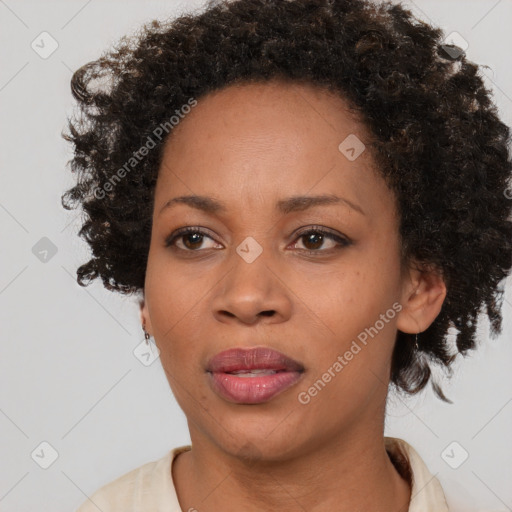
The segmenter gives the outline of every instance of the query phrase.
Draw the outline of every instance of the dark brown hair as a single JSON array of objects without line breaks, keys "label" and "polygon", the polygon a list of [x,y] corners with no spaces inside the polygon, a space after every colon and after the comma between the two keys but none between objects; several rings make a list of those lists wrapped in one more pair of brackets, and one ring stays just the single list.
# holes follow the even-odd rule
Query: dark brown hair
[{"label": "dark brown hair", "polygon": [[[122,38],[116,46],[74,72],[71,82],[73,97],[78,101],[80,117],[68,120],[69,132],[62,136],[75,145],[71,168],[78,182],[61,197],[65,209],[81,206],[87,216],[79,233],[91,247],[92,258],[77,269],[78,283],[84,286],[99,276],[107,289],[127,294],[143,291],[150,240],[154,189],[166,137],[155,137],[155,128],[166,122],[193,98],[197,100],[209,92],[237,83],[280,79],[311,83],[335,91],[355,107],[374,138],[366,144],[397,201],[403,254],[406,261],[416,260],[442,273],[448,290],[441,312],[428,329],[419,335],[419,350],[414,349],[414,336],[398,331],[391,369],[391,382],[406,393],[418,393],[432,377],[430,363],[440,364],[447,371],[456,355],[474,348],[477,315],[487,313],[493,337],[501,333],[503,281],[512,267],[511,177],[510,130],[501,120],[476,65],[457,47],[443,45],[443,31],[417,19],[403,5],[389,2],[375,4],[367,0],[228,0],[209,3],[204,10],[161,22],[156,20],[143,26],[138,35]],[[139,161],[139,149],[151,138],[155,146]],[[432,382],[437,396],[448,402],[437,382]],[[455,335],[453,351],[447,337]],[[116,177],[124,166],[123,179]]]}]

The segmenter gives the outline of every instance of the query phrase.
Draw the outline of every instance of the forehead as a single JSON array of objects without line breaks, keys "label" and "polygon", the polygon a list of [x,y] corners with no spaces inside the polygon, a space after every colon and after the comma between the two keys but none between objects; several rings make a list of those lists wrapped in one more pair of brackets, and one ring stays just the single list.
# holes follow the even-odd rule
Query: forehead
[{"label": "forehead", "polygon": [[[363,139],[368,137],[366,126],[359,119],[359,115],[342,96],[317,85],[273,80],[268,82],[233,84],[209,93],[198,100],[198,104],[180,122],[173,130],[168,139],[167,146],[173,146],[173,140],[193,134],[207,136],[208,139],[229,134],[234,140],[249,134],[252,138],[261,137],[270,137],[286,129],[286,137],[290,138],[294,131],[301,135],[303,146],[308,140],[317,141],[316,133],[328,143],[327,133],[337,139],[344,133],[359,133]],[[307,138],[303,132],[307,128]],[[278,137],[276,142],[282,139]]]},{"label": "forehead", "polygon": [[260,197],[268,196],[273,200],[282,195],[303,195],[309,191],[316,193],[331,193],[336,189],[357,202],[368,195],[367,187],[377,178],[369,151],[364,151],[354,160],[348,160],[340,150],[340,144],[348,138],[355,137],[362,143],[369,138],[366,128],[359,120],[357,114],[341,96],[314,85],[275,81],[271,82],[232,85],[200,98],[197,104],[174,129],[166,143],[159,173],[155,203],[163,204],[161,194],[168,196],[171,188],[175,195],[190,194],[222,196],[228,203],[245,198],[251,202],[256,194]]}]

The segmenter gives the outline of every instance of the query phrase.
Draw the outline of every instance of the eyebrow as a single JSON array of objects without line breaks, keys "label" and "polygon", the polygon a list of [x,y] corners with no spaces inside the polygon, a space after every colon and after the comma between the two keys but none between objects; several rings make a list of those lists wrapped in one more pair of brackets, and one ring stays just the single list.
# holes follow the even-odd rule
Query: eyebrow
[{"label": "eyebrow", "polygon": [[[283,214],[305,210],[317,206],[335,204],[344,204],[363,215],[366,215],[360,206],[346,199],[330,194],[313,196],[294,196],[280,200],[276,204],[276,209]],[[223,213],[228,212],[225,204],[211,197],[196,195],[188,195],[176,197],[167,201],[160,210],[159,215],[165,210],[170,208],[178,204],[185,204],[191,207],[210,214]]]}]

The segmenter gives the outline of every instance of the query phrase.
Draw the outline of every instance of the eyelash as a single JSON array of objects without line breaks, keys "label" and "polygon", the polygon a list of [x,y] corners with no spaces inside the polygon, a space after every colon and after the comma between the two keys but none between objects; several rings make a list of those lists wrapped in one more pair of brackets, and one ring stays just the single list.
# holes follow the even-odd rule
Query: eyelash
[{"label": "eyelash", "polygon": [[[331,232],[319,226],[313,226],[308,229],[297,234],[295,240],[297,240],[313,233],[322,235],[327,238],[337,242],[340,246],[325,250],[316,250],[300,249],[300,251],[309,255],[317,255],[323,253],[329,253],[334,250],[340,249],[349,246],[352,242],[348,239]],[[195,250],[187,249],[182,249],[175,246],[175,241],[180,238],[188,234],[198,234],[206,236],[213,240],[213,238],[204,230],[198,227],[188,226],[177,230],[168,237],[165,242],[165,247],[172,247],[176,250],[192,253],[201,251],[199,249]]]}]

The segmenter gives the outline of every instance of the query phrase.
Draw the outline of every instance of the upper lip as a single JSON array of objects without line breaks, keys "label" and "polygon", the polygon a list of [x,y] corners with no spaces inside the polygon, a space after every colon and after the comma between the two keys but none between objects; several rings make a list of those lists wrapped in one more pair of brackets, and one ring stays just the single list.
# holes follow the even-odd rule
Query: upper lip
[{"label": "upper lip", "polygon": [[246,348],[238,347],[220,352],[211,358],[208,362],[206,370],[209,372],[233,372],[241,370],[263,369],[293,371],[305,371],[303,365],[280,352],[267,347],[260,347]]}]

